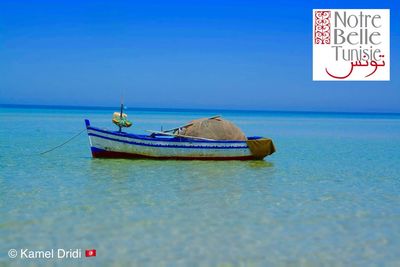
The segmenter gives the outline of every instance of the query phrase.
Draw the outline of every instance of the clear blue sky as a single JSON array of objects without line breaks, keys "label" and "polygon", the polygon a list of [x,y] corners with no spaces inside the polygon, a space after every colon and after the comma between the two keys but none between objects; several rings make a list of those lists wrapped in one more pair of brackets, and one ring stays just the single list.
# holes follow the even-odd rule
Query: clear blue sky
[{"label": "clear blue sky", "polygon": [[[38,1],[2,1],[0,3],[0,104],[45,104],[68,105],[112,106],[119,105],[121,91],[128,106],[146,107],[217,108],[277,110],[400,112],[400,68],[399,64],[400,34],[399,1],[388,0],[374,1],[363,0],[315,1],[210,1],[206,0],[190,1]],[[391,8],[391,82],[312,82],[312,8]]]}]

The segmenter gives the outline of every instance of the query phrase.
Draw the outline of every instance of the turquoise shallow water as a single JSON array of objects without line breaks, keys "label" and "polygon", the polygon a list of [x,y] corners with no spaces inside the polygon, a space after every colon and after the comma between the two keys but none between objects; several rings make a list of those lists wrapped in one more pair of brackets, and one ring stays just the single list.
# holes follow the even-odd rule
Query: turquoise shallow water
[{"label": "turquoise shallow water", "polygon": [[[59,265],[128,266],[332,266],[400,266],[400,116],[390,116],[221,112],[225,117],[235,122],[249,135],[263,135],[273,138],[279,151],[264,161],[246,162],[218,162],[91,159],[87,137],[84,133],[66,146],[42,156],[37,154],[61,143],[84,128],[83,118],[90,118],[93,125],[111,128],[111,110],[57,110],[1,108],[0,116],[0,265]],[[157,129],[175,126],[197,117],[213,115],[214,112],[199,111],[195,112],[134,110],[128,111],[135,125],[130,131],[141,132],[146,129]],[[97,249],[97,257],[88,259],[46,260],[9,259],[7,253],[10,248],[48,249],[57,248]]]}]

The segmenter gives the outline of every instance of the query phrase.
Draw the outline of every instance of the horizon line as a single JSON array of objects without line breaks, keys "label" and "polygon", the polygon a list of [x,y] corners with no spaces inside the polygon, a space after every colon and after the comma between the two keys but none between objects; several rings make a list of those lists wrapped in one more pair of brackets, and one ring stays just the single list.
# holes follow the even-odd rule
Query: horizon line
[{"label": "horizon line", "polygon": [[[179,107],[175,108],[161,107],[134,107],[132,108],[128,107],[128,109],[135,110],[162,110],[166,111],[169,110],[173,110],[185,112],[192,111],[217,111],[240,112],[246,112],[269,113],[296,113],[333,114],[349,114],[382,115],[400,115],[400,112],[393,112],[355,111],[330,111],[296,110],[273,110],[251,109],[220,108],[185,108]],[[0,107],[9,108],[23,108],[52,109],[56,109],[95,110],[112,110],[118,107],[104,106],[92,106],[70,105],[54,105],[26,104],[4,104],[0,103]]]}]

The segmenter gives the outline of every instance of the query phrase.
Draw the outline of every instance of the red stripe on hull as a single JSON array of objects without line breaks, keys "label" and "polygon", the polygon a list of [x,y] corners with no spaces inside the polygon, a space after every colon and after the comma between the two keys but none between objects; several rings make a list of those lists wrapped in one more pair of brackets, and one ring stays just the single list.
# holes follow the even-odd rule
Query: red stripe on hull
[{"label": "red stripe on hull", "polygon": [[224,160],[262,160],[262,158],[256,158],[253,156],[248,156],[226,157],[195,157],[197,156],[189,157],[158,157],[136,154],[126,153],[122,152],[106,151],[92,151],[92,154],[93,158],[114,158],[137,159],[149,159],[172,160],[217,160],[215,161]]}]

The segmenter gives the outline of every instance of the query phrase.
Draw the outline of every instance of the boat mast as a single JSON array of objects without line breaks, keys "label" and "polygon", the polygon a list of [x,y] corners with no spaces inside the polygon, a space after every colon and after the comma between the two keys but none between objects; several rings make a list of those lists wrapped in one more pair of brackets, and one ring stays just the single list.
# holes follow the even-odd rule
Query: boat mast
[{"label": "boat mast", "polygon": [[[121,97],[121,101],[120,114],[120,119],[122,122],[123,108],[123,97]],[[119,132],[121,132],[122,128],[120,124],[119,127]]]}]

